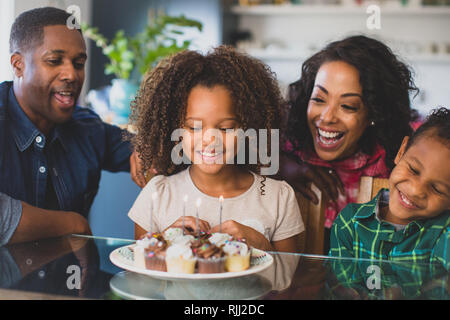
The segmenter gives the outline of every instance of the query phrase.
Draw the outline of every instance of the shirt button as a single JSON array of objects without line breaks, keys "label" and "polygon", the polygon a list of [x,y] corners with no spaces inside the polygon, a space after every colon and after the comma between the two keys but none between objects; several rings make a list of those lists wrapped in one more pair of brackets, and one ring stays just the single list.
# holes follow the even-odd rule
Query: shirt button
[{"label": "shirt button", "polygon": [[42,165],[39,169],[40,173],[45,173],[46,172],[46,168],[43,166]]},{"label": "shirt button", "polygon": [[39,143],[38,144],[42,142],[42,137],[41,136],[37,136],[35,140],[37,142],[35,143]]}]

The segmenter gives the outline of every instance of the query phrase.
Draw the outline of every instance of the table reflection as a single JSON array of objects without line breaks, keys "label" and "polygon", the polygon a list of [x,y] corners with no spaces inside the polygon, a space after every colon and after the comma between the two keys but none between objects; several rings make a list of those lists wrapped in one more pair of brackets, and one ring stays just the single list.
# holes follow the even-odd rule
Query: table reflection
[{"label": "table reflection", "polygon": [[100,258],[95,242],[87,238],[67,236],[55,239],[49,239],[33,242],[12,245],[5,247],[0,247],[0,287],[3,288],[56,295],[89,298],[98,298],[110,289],[107,284],[112,276],[100,270]]},{"label": "table reflection", "polygon": [[270,252],[274,259],[274,263],[262,272],[237,278],[218,279],[172,280],[161,280],[123,270],[113,265],[109,258],[110,253],[116,249],[130,244],[132,240],[91,237],[68,236],[59,238],[21,244],[0,247],[0,289],[11,289],[16,292],[35,292],[66,297],[76,297],[100,299],[108,299],[209,300],[236,300],[253,299],[276,300],[298,300],[302,299],[331,300],[353,299],[362,300],[421,299],[435,299],[446,300],[450,299],[449,272],[437,265],[347,259],[308,255]]}]

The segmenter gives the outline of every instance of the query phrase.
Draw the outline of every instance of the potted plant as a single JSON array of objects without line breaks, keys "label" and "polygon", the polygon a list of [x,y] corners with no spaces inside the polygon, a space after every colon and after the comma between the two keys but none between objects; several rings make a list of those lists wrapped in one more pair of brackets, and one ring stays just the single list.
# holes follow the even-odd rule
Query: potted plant
[{"label": "potted plant", "polygon": [[[156,15],[150,14],[149,21],[144,30],[133,37],[126,36],[124,30],[118,30],[113,39],[110,41],[100,34],[97,27],[90,27],[86,24],[82,24],[82,30],[84,35],[95,42],[97,46],[102,48],[102,52],[110,60],[105,66],[105,74],[116,76],[113,80],[109,96],[109,102],[111,110],[120,118],[119,122],[127,122],[130,109],[130,103],[134,98],[138,88],[138,84],[143,76],[163,58],[188,48],[191,44],[191,40],[182,39],[184,35],[185,28],[194,28],[202,32],[202,24],[198,21],[186,18],[184,15],[176,16],[171,16],[163,14]],[[132,79],[133,72],[138,75],[138,79]]]}]

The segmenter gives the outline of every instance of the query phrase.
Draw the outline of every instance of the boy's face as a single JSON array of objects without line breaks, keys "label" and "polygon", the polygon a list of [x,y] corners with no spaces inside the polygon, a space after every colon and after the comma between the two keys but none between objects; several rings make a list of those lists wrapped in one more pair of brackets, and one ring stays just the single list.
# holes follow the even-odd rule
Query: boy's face
[{"label": "boy's face", "polygon": [[412,221],[418,219],[425,219],[435,217],[445,211],[450,209],[450,149],[438,139],[427,133],[420,137],[405,151],[408,137],[405,138],[395,160],[396,167],[393,170],[389,179],[390,194],[389,209],[385,219],[391,222],[401,224],[407,224]]}]

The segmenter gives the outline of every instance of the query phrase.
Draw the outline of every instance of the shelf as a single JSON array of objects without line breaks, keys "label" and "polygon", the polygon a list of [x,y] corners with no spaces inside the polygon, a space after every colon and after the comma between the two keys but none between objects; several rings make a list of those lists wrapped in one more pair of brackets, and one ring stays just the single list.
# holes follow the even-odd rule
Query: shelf
[{"label": "shelf", "polygon": [[[295,51],[289,50],[275,50],[253,49],[249,49],[245,51],[250,55],[258,59],[266,61],[303,61],[311,55],[305,56]],[[404,59],[411,62],[422,63],[450,63],[450,54],[424,54],[408,55],[404,54],[402,56],[406,58]]]},{"label": "shelf", "polygon": [[[243,15],[307,15],[312,14],[335,15],[350,14],[348,15],[361,14],[367,14],[366,10],[369,5],[357,6],[327,5],[299,5],[285,4],[281,5],[263,4],[264,5],[242,6],[231,6],[231,12],[236,14]],[[380,8],[382,14],[397,15],[450,15],[450,6],[432,6],[412,7],[390,6],[385,6],[381,5]]]}]

